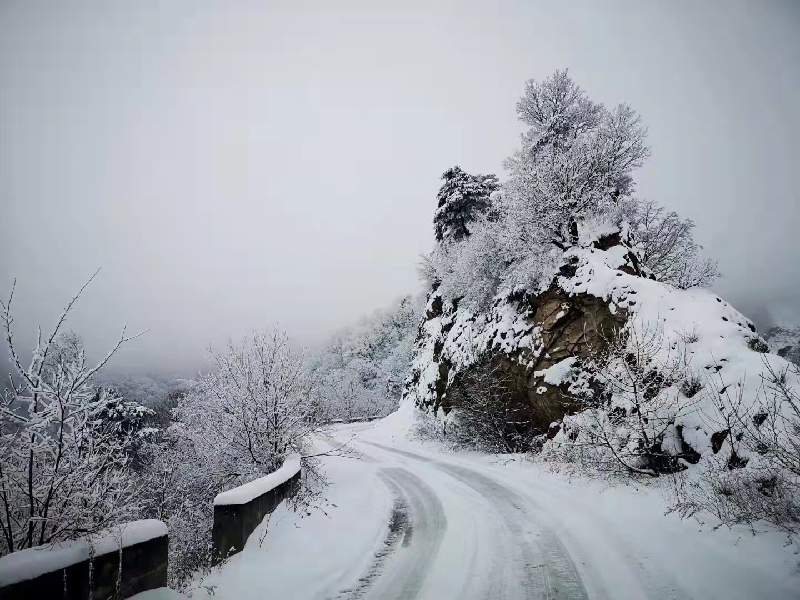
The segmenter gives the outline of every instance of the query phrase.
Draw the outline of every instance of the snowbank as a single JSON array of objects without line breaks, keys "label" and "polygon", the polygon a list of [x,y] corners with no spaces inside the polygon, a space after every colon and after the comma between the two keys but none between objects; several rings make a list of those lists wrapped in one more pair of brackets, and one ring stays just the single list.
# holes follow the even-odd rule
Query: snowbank
[{"label": "snowbank", "polygon": [[93,555],[98,556],[119,551],[120,547],[124,548],[145,542],[168,534],[167,526],[161,521],[152,519],[132,522],[103,532],[98,535],[58,544],[31,548],[12,553],[0,559],[0,588],[24,581],[33,579],[47,573],[53,572],[87,560]]},{"label": "snowbank", "polygon": [[414,405],[413,401],[408,399],[403,399],[400,404],[397,410],[379,421],[369,430],[368,437],[375,437],[383,440],[398,441],[404,441],[408,440],[416,418],[417,409]]},{"label": "snowbank", "polygon": [[282,467],[271,474],[217,495],[214,500],[214,506],[245,504],[267,493],[295,476],[301,470],[301,457],[297,453],[287,456]]}]

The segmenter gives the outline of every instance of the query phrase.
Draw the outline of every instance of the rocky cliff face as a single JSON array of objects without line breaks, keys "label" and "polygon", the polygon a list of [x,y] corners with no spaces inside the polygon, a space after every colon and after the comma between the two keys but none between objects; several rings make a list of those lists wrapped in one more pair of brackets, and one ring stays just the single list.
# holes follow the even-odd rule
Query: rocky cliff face
[{"label": "rocky cliff face", "polygon": [[[407,397],[412,397],[419,407],[445,416],[458,405],[449,389],[458,384],[461,374],[475,365],[489,363],[507,391],[505,397],[514,412],[524,414],[527,421],[526,433],[546,433],[551,425],[576,408],[567,390],[571,381],[570,376],[579,361],[592,353],[602,352],[625,324],[628,316],[628,307],[636,304],[635,294],[622,290],[612,300],[576,289],[591,275],[579,271],[580,260],[577,256],[565,257],[565,262],[550,289],[540,294],[520,293],[508,298],[497,298],[488,313],[477,313],[458,306],[458,302],[446,303],[435,289],[429,297],[425,320],[421,326],[413,372],[407,388]],[[620,276],[639,273],[636,258],[616,234],[597,241],[587,252],[601,254],[613,247],[620,258],[615,268]]]}]

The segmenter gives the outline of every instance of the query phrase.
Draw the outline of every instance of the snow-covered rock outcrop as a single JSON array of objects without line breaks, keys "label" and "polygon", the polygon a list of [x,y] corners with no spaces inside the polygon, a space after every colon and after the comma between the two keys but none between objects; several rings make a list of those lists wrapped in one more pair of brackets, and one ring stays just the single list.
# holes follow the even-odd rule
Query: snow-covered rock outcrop
[{"label": "snow-covered rock outcrop", "polygon": [[[563,265],[547,291],[538,294],[520,293],[496,300],[487,312],[473,312],[455,302],[445,302],[437,290],[430,294],[425,320],[421,326],[411,378],[407,385],[406,400],[446,419],[454,405],[450,392],[458,377],[488,357],[494,372],[503,374],[513,404],[527,408],[528,434],[547,436],[549,445],[575,438],[576,416],[590,406],[629,417],[639,410],[612,387],[610,374],[597,373],[600,355],[610,365],[613,351],[620,364],[630,363],[642,344],[647,343],[647,366],[640,365],[646,402],[656,395],[665,399],[653,412],[664,425],[648,442],[660,451],[694,464],[706,453],[718,454],[725,441],[723,406],[718,397],[736,397],[752,408],[763,394],[764,383],[771,373],[786,373],[787,359],[770,353],[767,344],[757,333],[754,324],[713,292],[699,288],[683,290],[652,280],[640,267],[635,253],[617,233],[565,252]],[[788,372],[787,386],[800,391],[800,382],[794,372]]]}]

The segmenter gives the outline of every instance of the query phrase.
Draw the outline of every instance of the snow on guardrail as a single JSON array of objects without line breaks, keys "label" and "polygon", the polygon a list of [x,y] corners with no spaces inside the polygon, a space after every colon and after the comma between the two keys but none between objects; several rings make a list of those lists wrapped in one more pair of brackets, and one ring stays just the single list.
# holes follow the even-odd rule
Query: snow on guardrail
[{"label": "snow on guardrail", "polygon": [[96,535],[77,539],[73,541],[35,547],[14,552],[0,559],[0,588],[39,577],[44,574],[60,570],[87,560],[92,556],[97,557],[106,554],[119,552],[120,547],[125,548],[168,535],[167,526],[162,521],[151,519],[127,523],[102,532]]},{"label": "snow on guardrail", "polygon": [[267,493],[295,476],[301,470],[301,458],[299,454],[292,454],[287,456],[282,467],[275,472],[217,495],[214,500],[214,506],[245,504]]}]

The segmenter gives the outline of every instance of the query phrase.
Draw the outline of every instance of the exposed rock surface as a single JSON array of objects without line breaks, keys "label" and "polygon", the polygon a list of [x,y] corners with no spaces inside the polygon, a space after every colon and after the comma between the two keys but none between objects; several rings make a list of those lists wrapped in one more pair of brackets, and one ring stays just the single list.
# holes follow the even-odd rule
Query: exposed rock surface
[{"label": "exposed rock surface", "polygon": [[768,344],[771,351],[788,360],[800,366],[800,324],[795,325],[789,324],[774,325],[765,332],[764,337]]},{"label": "exposed rock surface", "polygon": [[[448,391],[453,384],[459,382],[459,372],[488,359],[507,392],[504,396],[512,411],[526,417],[528,434],[547,433],[552,423],[575,410],[576,406],[567,391],[575,368],[580,360],[590,354],[604,351],[627,319],[628,294],[624,294],[611,303],[605,298],[587,293],[575,293],[564,289],[563,279],[576,280],[579,263],[576,257],[565,263],[550,289],[540,294],[519,293],[509,298],[497,299],[488,314],[476,314],[453,303],[446,303],[435,289],[430,296],[418,343],[417,359],[408,390],[419,407],[447,415],[457,402]],[[634,255],[626,250],[619,267],[620,273],[637,274],[639,268]],[[621,244],[619,234],[598,241],[597,247],[606,249]]]}]

